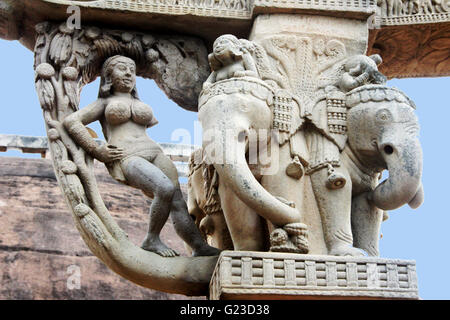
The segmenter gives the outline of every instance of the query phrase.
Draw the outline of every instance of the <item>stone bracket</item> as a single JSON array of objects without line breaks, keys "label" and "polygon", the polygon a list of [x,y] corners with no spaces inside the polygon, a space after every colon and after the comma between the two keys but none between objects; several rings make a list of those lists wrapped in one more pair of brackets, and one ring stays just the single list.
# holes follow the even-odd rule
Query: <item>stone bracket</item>
[{"label": "stone bracket", "polygon": [[407,260],[360,257],[343,257],[264,252],[224,251],[220,256],[210,283],[210,300],[245,299],[353,299],[357,298],[366,299],[419,299],[417,285],[417,278],[415,261]]}]

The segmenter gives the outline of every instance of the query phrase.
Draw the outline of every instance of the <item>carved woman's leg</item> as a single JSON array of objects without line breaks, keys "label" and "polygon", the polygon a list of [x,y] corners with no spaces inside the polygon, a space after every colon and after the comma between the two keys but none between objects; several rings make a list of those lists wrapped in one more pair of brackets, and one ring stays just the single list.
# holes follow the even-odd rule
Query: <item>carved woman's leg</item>
[{"label": "carved woman's leg", "polygon": [[178,173],[176,168],[172,161],[167,156],[161,153],[154,159],[153,164],[161,170],[171,181],[174,188],[173,198],[171,200],[170,214],[175,230],[180,237],[191,247],[193,256],[199,256],[218,255],[221,251],[208,245],[201,234],[194,221],[189,215],[187,205],[183,197],[178,180]]},{"label": "carved woman's leg", "polygon": [[174,196],[175,188],[171,180],[157,167],[145,159],[136,156],[128,158],[122,162],[122,169],[128,183],[132,186],[141,190],[148,195],[153,195],[153,200],[150,209],[150,217],[148,233],[142,245],[143,249],[154,252],[167,257],[178,255],[175,251],[167,247],[160,239],[159,235],[168,218],[172,204],[172,199]]}]

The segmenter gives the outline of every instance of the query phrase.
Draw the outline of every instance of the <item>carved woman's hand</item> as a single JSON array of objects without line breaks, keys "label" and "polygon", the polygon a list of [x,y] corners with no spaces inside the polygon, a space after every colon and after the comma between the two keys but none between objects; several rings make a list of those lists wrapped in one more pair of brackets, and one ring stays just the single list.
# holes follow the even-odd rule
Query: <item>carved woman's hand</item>
[{"label": "carved woman's hand", "polygon": [[107,163],[118,160],[121,160],[124,156],[124,152],[122,148],[119,148],[113,145],[108,144],[104,144],[97,147],[94,152],[94,157],[98,160],[102,162]]}]

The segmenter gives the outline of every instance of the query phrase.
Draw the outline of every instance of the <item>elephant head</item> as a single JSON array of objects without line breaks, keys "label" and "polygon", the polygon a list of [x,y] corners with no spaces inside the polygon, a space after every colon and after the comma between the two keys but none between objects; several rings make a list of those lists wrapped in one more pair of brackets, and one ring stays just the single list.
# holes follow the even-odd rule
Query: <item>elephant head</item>
[{"label": "elephant head", "polygon": [[418,137],[419,127],[417,118],[414,112],[415,106],[413,102],[399,90],[381,85],[366,85],[350,91],[347,95],[347,104],[350,108],[348,112],[348,144],[362,165],[374,172],[380,172],[384,169],[389,170],[389,177],[375,188],[368,198],[379,208],[385,210],[393,210],[407,203],[413,208],[420,206],[423,201],[423,188],[421,183],[422,169],[422,150]]}]

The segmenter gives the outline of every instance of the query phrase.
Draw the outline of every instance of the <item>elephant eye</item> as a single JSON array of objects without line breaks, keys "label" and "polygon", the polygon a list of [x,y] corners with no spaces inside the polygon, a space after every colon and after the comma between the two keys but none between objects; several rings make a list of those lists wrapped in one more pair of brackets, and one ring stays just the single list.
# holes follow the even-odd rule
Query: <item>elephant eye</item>
[{"label": "elephant eye", "polygon": [[376,119],[381,122],[385,122],[391,120],[392,118],[392,114],[386,109],[381,109],[383,110],[379,110],[376,115]]}]

